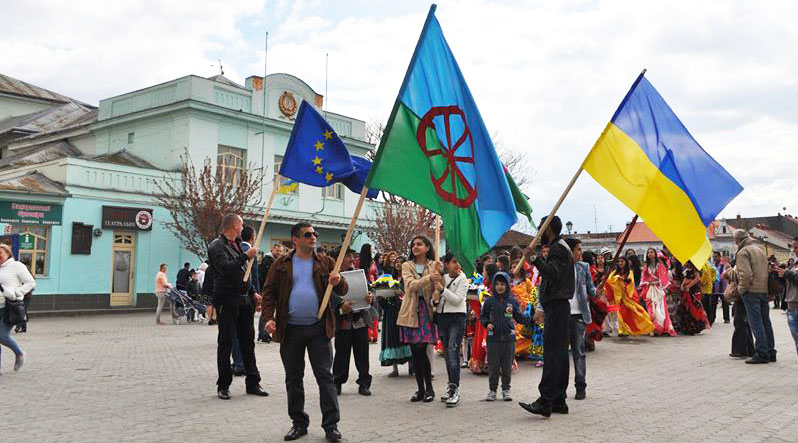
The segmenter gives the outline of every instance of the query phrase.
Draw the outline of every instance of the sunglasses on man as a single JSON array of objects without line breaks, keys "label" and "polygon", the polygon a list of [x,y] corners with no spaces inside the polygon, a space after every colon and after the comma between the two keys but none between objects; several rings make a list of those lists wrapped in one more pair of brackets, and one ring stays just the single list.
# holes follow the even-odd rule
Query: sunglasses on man
[{"label": "sunglasses on man", "polygon": [[303,236],[305,239],[309,239],[312,237],[318,238],[319,236],[319,234],[314,231],[304,232]]}]

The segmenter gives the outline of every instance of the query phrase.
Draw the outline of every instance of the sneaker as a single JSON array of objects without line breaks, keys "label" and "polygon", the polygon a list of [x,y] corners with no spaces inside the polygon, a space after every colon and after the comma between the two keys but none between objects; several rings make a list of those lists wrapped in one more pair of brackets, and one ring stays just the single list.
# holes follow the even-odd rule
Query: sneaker
[{"label": "sneaker", "polygon": [[422,391],[416,391],[412,397],[411,397],[410,401],[416,403],[414,402],[419,402],[423,400],[424,396],[424,392]]},{"label": "sneaker", "polygon": [[456,407],[459,402],[460,397],[459,394],[459,387],[455,385],[450,385],[450,393],[446,402],[446,407]]},{"label": "sneaker", "polygon": [[19,371],[22,367],[25,361],[25,353],[21,353],[21,354],[16,355],[16,358],[14,366],[14,371]]},{"label": "sneaker", "polygon": [[544,362],[539,360],[535,363],[535,367],[539,368],[544,366]]},{"label": "sneaker", "polygon": [[435,396],[435,392],[431,390],[427,391],[426,391],[424,395],[423,400],[424,403],[428,403],[433,401]]},{"label": "sneaker", "polygon": [[502,390],[502,397],[503,401],[512,401],[512,398],[511,393],[509,389],[504,389],[506,390]]},{"label": "sneaker", "polygon": [[770,358],[765,359],[760,357],[756,354],[755,356],[745,361],[745,363],[750,364],[766,364],[770,362]]},{"label": "sneaker", "polygon": [[448,390],[440,397],[440,401],[443,403],[445,403],[448,399],[450,396],[450,389],[446,389]]},{"label": "sneaker", "polygon": [[491,389],[485,399],[485,401],[491,402],[496,401],[497,396],[497,392]]}]

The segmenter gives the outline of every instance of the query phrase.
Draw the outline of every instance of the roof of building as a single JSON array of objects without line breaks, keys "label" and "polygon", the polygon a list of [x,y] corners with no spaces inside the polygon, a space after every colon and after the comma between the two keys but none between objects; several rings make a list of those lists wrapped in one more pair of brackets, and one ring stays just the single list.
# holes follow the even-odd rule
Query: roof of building
[{"label": "roof of building", "polygon": [[242,89],[247,89],[246,87],[235,82],[234,82],[223,75],[213,75],[215,76],[208,77],[208,79],[214,81]]},{"label": "roof of building", "polygon": [[524,247],[530,244],[533,240],[533,236],[514,230],[510,230],[505,233],[493,247],[510,247],[517,246]]},{"label": "roof of building", "polygon": [[112,153],[99,155],[89,159],[89,160],[128,166],[155,169],[159,169],[151,163],[129,152],[125,149]]},{"label": "roof of building", "polygon": [[32,171],[19,175],[6,178],[0,180],[0,191],[36,194],[48,194],[60,196],[68,196],[69,194],[61,183],[52,180],[37,171]]},{"label": "roof of building", "polygon": [[0,73],[0,93],[5,93],[20,96],[63,103],[72,102],[76,101],[66,96],[32,84],[14,78]]},{"label": "roof of building", "polygon": [[[627,243],[651,243],[662,242],[651,230],[646,224],[645,222],[637,222],[632,229],[627,240]],[[710,239],[715,239],[715,227],[710,224],[711,228],[707,228],[707,233]],[[617,236],[617,243],[621,242],[629,227],[627,225],[627,228]]]},{"label": "roof of building", "polygon": [[738,217],[734,219],[725,219],[726,223],[734,228],[750,230],[756,227],[767,228],[779,231],[794,237],[798,235],[798,217],[787,215],[777,214],[776,216],[754,217]]},{"label": "roof of building", "polygon": [[22,150],[7,158],[0,159],[0,169],[11,167],[18,167],[41,163],[60,158],[67,157],[78,157],[82,155],[82,152],[63,139],[52,143],[47,143]]},{"label": "roof of building", "polygon": [[8,118],[0,121],[0,134],[11,132],[15,132],[24,135],[31,135],[47,133],[81,125],[89,123],[96,119],[97,110],[82,104],[69,101],[70,102],[28,114]]}]

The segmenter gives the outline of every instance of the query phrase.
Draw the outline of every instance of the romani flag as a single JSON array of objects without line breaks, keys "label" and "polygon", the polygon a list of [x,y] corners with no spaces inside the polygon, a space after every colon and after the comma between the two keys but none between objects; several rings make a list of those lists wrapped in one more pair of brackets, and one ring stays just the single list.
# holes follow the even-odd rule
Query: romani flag
[{"label": "romani flag", "polygon": [[457,256],[467,274],[471,273],[475,259],[490,249],[517,220],[517,210],[528,216],[531,212],[528,202],[500,162],[473,98],[434,14],[436,5],[432,5],[379,146],[366,186],[403,197],[425,207],[441,216],[448,248]]}]

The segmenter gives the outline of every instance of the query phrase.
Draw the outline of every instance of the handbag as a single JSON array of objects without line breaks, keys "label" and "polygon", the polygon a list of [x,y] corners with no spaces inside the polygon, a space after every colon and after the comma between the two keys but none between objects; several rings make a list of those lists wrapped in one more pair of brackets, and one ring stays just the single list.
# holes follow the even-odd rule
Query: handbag
[{"label": "handbag", "polygon": [[24,322],[27,321],[27,314],[22,300],[14,300],[14,301],[6,299],[3,317],[3,321],[10,326],[15,326]]},{"label": "handbag", "polygon": [[736,271],[732,271],[730,275],[730,281],[725,290],[723,297],[725,301],[730,303],[736,301],[740,299],[740,295],[738,291],[738,286],[737,275]]}]

